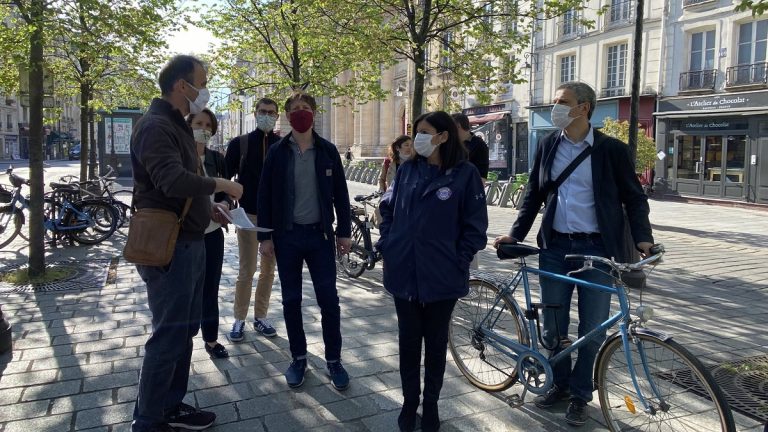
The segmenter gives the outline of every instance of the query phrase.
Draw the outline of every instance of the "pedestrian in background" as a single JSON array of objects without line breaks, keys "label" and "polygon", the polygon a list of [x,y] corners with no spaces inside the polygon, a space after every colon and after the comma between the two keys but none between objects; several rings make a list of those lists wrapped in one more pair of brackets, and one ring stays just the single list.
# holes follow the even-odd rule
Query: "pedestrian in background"
[{"label": "pedestrian in background", "polygon": [[162,97],[154,99],[146,113],[137,123],[131,137],[131,161],[134,185],[134,204],[139,209],[156,208],[174,211],[180,216],[187,200],[191,199],[189,210],[181,225],[171,262],[166,266],[135,265],[146,286],[148,307],[152,315],[152,333],[145,345],[132,424],[132,432],[168,432],[177,427],[202,431],[212,425],[217,416],[212,412],[199,410],[183,402],[187,390],[193,347],[193,338],[200,328],[205,255],[204,232],[212,218],[210,195],[222,191],[234,199],[239,199],[243,190],[239,184],[220,178],[208,178],[200,172],[200,163],[192,130],[185,120],[185,115],[201,113],[208,101],[207,74],[202,61],[190,56],[175,56],[162,68],[158,79]]},{"label": "pedestrian in background", "polygon": [[[239,203],[253,224],[258,227],[257,207],[259,186],[267,151],[271,146],[278,142],[280,138],[274,131],[279,115],[277,103],[270,98],[263,98],[257,101],[255,108],[256,130],[231,140],[227,146],[226,165],[229,176],[237,176],[237,180],[243,187],[243,195]],[[237,229],[239,260],[239,269],[235,286],[234,311],[234,321],[229,337],[232,342],[241,342],[244,338],[245,322],[250,304],[254,275],[260,260],[260,270],[254,297],[254,330],[266,337],[276,337],[277,333],[272,323],[267,317],[276,265],[273,257],[258,254],[259,244],[256,231]]]},{"label": "pedestrian in background", "polygon": [[[284,317],[292,359],[285,376],[288,385],[293,388],[303,385],[307,364],[307,343],[304,331],[301,307],[302,299],[302,270],[305,262],[309,270],[320,311],[326,363],[333,387],[340,391],[349,387],[349,376],[341,363],[342,339],[340,325],[340,307],[336,284],[336,253],[343,254],[349,253],[351,241],[351,218],[349,196],[340,155],[335,145],[319,136],[313,129],[314,118],[317,106],[314,97],[302,92],[289,97],[284,107],[293,131],[268,150],[258,194],[258,212],[260,226],[274,231],[258,233],[261,253],[276,258],[281,286]],[[334,232],[334,218],[337,224]]]},{"label": "pedestrian in background", "polygon": [[348,148],[345,154],[345,158],[348,164],[351,163],[354,157],[352,151],[352,147],[348,147]]},{"label": "pedestrian in background", "polygon": [[[224,255],[224,236],[222,227],[226,222],[218,222],[212,219],[205,231],[204,241],[205,245],[205,273],[202,297],[202,312],[200,324],[206,351],[213,358],[228,358],[228,353],[224,346],[218,343],[219,317],[219,299],[218,295]],[[224,158],[222,154],[207,147],[211,139],[216,133],[218,129],[218,122],[214,113],[207,108],[198,114],[191,114],[187,116],[187,122],[191,128],[197,147],[197,153],[201,160],[203,174],[210,177],[228,178]],[[219,215],[229,210],[233,203],[225,193],[218,193],[211,196],[214,216],[221,221]]]},{"label": "pedestrian in background", "polygon": [[379,187],[381,192],[386,191],[394,179],[396,171],[400,164],[409,159],[413,155],[412,138],[406,135],[402,135],[394,140],[390,145],[388,156],[384,161],[382,165],[381,173],[379,177]]},{"label": "pedestrian in background", "polygon": [[[560,129],[540,139],[520,212],[508,235],[496,238],[494,244],[522,242],[531,228],[542,205],[546,204],[537,240],[541,250],[539,260],[541,270],[564,275],[581,267],[583,263],[564,259],[569,254],[608,257],[621,257],[626,249],[624,231],[625,209],[635,246],[644,254],[649,254],[653,243],[647,198],[635,174],[627,145],[594,129],[590,121],[596,106],[596,94],[588,84],[577,82],[565,82],[556,89],[551,116],[554,125]],[[588,421],[587,403],[593,399],[593,369],[595,358],[605,335],[604,329],[601,336],[593,339],[579,350],[576,362],[572,366],[570,355],[553,366],[554,385],[548,392],[535,398],[534,405],[545,410],[564,400],[570,400],[564,421],[571,426],[581,426]],[[549,306],[542,311],[543,343],[554,355],[562,351],[568,338],[571,302],[575,285],[541,277],[541,303]],[[610,293],[578,286],[578,337],[582,338],[608,318],[611,301]],[[597,284],[613,285],[613,277],[607,265],[595,264],[595,269],[579,273],[574,277]]]},{"label": "pedestrian in background", "polygon": [[466,161],[466,150],[459,140],[455,123],[447,113],[439,111],[428,114],[416,123],[414,145],[417,156],[403,163],[398,170],[392,187],[387,190],[380,205],[382,220],[377,247],[387,264],[384,269],[384,286],[393,296],[398,319],[400,367],[404,403],[398,418],[398,425],[401,431],[414,431],[421,394],[420,368],[423,342],[424,346],[424,381],[422,423],[422,431],[437,431],[440,427],[438,404],[446,363],[449,322],[456,300],[468,294],[469,265],[476,252],[486,246],[488,219],[483,183],[476,167]]},{"label": "pedestrian in background", "polygon": [[487,179],[489,170],[489,148],[486,142],[478,135],[471,133],[469,119],[464,113],[456,113],[451,116],[457,124],[460,141],[466,146],[468,153],[468,159],[478,170],[482,179]]}]

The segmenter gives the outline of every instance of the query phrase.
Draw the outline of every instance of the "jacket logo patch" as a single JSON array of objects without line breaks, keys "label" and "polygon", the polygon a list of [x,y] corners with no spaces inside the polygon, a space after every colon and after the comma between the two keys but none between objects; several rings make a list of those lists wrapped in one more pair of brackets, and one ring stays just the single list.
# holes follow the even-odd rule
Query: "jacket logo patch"
[{"label": "jacket logo patch", "polygon": [[332,176],[332,169],[326,169],[326,176]]},{"label": "jacket logo patch", "polygon": [[447,187],[441,187],[436,193],[438,199],[443,200],[443,201],[448,199],[451,197],[452,193],[451,189]]}]

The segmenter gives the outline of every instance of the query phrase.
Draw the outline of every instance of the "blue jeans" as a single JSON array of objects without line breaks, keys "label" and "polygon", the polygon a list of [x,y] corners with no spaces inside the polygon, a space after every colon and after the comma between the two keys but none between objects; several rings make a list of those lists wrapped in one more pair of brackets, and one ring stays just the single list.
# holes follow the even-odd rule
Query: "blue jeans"
[{"label": "blue jeans", "polygon": [[317,302],[321,313],[321,321],[326,361],[340,361],[342,342],[340,327],[340,309],[336,282],[335,240],[331,235],[327,238],[320,224],[308,225],[293,224],[293,229],[273,237],[275,254],[281,286],[283,311],[290,349],[293,358],[307,356],[307,344],[303,324],[301,308],[302,298],[302,270],[305,261],[313,283]]},{"label": "blue jeans", "polygon": [[[605,337],[604,333],[598,337],[590,340],[578,350],[577,360],[572,368],[570,355],[553,365],[554,383],[561,389],[570,389],[571,397],[587,401],[592,401],[593,385],[593,367],[596,355]],[[545,304],[556,304],[561,305],[559,309],[543,309],[542,314],[543,336],[546,345],[552,347],[560,338],[567,337],[570,320],[570,308],[574,285],[541,277],[541,302]],[[578,261],[564,261],[565,254],[575,254],[608,256],[601,238],[570,240],[564,237],[556,237],[540,255],[540,270],[565,275],[568,271],[580,269],[583,263]],[[578,315],[579,319],[578,334],[579,338],[585,335],[607,319],[610,311],[611,294],[578,286]],[[577,278],[604,285],[613,285],[613,277],[598,270],[591,270],[573,275]],[[596,268],[608,269],[595,263]],[[557,348],[554,353],[561,351]]]},{"label": "blue jeans", "polygon": [[140,375],[132,428],[134,432],[149,430],[154,425],[166,423],[166,414],[173,411],[182,401],[186,394],[193,346],[192,338],[197,334],[200,324],[204,275],[205,249],[203,239],[196,241],[178,241],[170,265],[165,267],[136,266],[139,274],[146,284],[148,304],[152,315],[153,332],[145,345],[145,353]]}]

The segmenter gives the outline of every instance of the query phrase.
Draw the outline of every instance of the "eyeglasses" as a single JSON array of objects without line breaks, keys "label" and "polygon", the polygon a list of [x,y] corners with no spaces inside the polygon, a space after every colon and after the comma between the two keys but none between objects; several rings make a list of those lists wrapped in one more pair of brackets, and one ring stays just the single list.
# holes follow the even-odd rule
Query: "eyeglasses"
[{"label": "eyeglasses", "polygon": [[278,112],[273,110],[266,110],[261,109],[257,110],[257,115],[266,115],[272,117],[276,117],[278,116]]}]

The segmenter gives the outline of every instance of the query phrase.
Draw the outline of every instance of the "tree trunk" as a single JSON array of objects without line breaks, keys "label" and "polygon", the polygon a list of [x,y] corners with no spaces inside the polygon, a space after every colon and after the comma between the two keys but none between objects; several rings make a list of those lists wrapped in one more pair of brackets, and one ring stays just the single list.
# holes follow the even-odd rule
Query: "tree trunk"
[{"label": "tree trunk", "polygon": [[[29,255],[28,268],[29,276],[33,277],[43,275],[45,271],[45,262],[43,212],[44,179],[43,170],[43,89],[41,85],[30,85],[30,119],[29,142],[30,192],[30,204],[29,231]],[[43,26],[45,7],[45,0],[31,0],[29,6],[29,15],[33,28],[30,38],[29,83],[43,83],[44,58],[43,53],[44,43]]]},{"label": "tree trunk", "polygon": [[[80,181],[86,181],[88,177],[89,139],[89,115],[90,85],[86,82],[80,82],[80,128],[81,132],[80,175]],[[80,63],[82,68],[82,75],[85,75],[90,70],[89,62],[84,59],[80,59]]]},{"label": "tree trunk", "polygon": [[[424,102],[424,90],[426,70],[425,51],[420,47],[414,50],[414,57],[416,60],[414,63],[414,86],[411,98],[411,124],[413,125],[415,119],[422,114],[422,109]],[[413,132],[415,136],[415,130]]]},{"label": "tree trunk", "polygon": [[[90,144],[90,152],[89,175],[89,179],[93,179],[97,177],[97,166],[98,168],[97,159],[97,144],[95,136],[96,136],[96,126],[94,112],[93,108],[89,107],[88,117],[89,121],[90,129],[89,127],[90,133],[89,138]],[[89,103],[90,106],[90,100]]]}]

